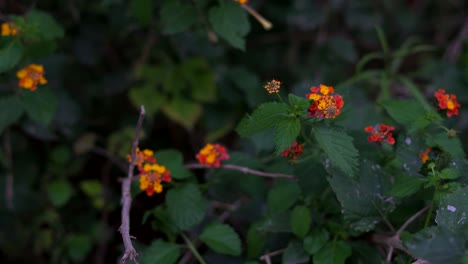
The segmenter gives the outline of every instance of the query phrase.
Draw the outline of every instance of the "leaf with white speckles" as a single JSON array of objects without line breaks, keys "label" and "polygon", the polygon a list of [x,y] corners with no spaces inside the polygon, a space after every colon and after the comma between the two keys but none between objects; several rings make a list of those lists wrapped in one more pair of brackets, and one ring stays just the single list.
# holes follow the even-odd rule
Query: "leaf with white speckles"
[{"label": "leaf with white speckles", "polygon": [[458,230],[468,227],[468,187],[464,187],[450,194],[447,194],[442,200],[435,219],[436,223],[440,226],[446,227],[450,229]]}]

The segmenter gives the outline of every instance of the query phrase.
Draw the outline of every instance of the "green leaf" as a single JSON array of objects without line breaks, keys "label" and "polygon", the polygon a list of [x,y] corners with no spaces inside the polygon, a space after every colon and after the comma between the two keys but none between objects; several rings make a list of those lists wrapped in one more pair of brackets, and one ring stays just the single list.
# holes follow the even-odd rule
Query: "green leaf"
[{"label": "green leaf", "polygon": [[22,46],[18,41],[11,41],[7,46],[0,50],[0,73],[3,72],[7,71],[13,68],[17,65],[21,58],[23,53]]},{"label": "green leaf", "polygon": [[411,130],[418,130],[423,129],[433,122],[439,120],[438,116],[433,114],[433,112],[425,110],[424,106],[415,100],[409,99],[407,100],[393,100],[385,102],[383,105],[386,110],[393,119],[397,122],[411,128]]},{"label": "green leaf", "polygon": [[459,232],[452,231],[448,229],[440,227],[429,227],[413,235],[404,243],[409,251],[418,258],[423,259],[433,264],[457,263],[461,263],[462,258],[465,256],[464,241],[461,233]]},{"label": "green leaf", "polygon": [[437,146],[439,147],[444,151],[448,153],[455,159],[464,159],[465,154],[463,150],[462,144],[459,138],[458,137],[454,137],[452,138],[448,137],[447,133],[442,132],[442,133],[437,134],[433,137],[431,138],[427,138],[426,143],[431,147]]},{"label": "green leaf", "polygon": [[236,129],[240,136],[245,137],[252,136],[267,129],[272,128],[276,125],[278,121],[284,118],[287,114],[288,109],[287,105],[283,103],[270,102],[262,104],[253,112],[251,116],[248,115],[243,118],[239,124]]},{"label": "green leaf", "polygon": [[357,231],[364,232],[372,230],[378,222],[382,220],[382,215],[391,212],[394,208],[393,202],[385,199],[384,198],[388,191],[390,186],[390,175],[384,172],[378,164],[373,164],[369,161],[363,160],[360,165],[359,178],[356,179],[348,177],[339,171],[331,171],[333,177],[328,179],[333,190],[342,206],[342,211],[344,215],[344,220],[349,224],[351,228]]},{"label": "green leaf", "polygon": [[446,168],[441,171],[440,171],[439,175],[438,175],[440,179],[449,180],[453,180],[457,179],[461,176],[459,171],[457,169],[453,168]]},{"label": "green leaf", "polygon": [[39,87],[36,91],[32,92],[26,92],[22,94],[21,99],[21,104],[30,118],[35,121],[42,124],[47,125],[51,122],[55,114],[57,106],[57,100],[54,94],[50,89]]},{"label": "green leaf", "polygon": [[171,101],[164,105],[162,110],[170,119],[184,126],[187,130],[191,130],[200,117],[202,112],[202,106],[198,103],[191,101],[185,99],[180,97],[174,97]]},{"label": "green leaf", "polygon": [[175,179],[184,179],[194,175],[184,166],[182,154],[178,150],[172,149],[168,149],[166,150],[157,151],[154,155],[158,163],[165,166],[169,169],[171,173],[171,177]]},{"label": "green leaf", "polygon": [[56,22],[54,18],[47,13],[41,11],[35,10],[30,11],[25,18],[29,28],[30,26],[33,32],[31,33],[39,35],[42,40],[51,40],[64,37],[64,31],[62,27]]},{"label": "green leaf", "polygon": [[3,131],[3,130],[20,119],[20,118],[23,113],[23,109],[17,96],[9,96],[7,97],[1,97],[0,100],[0,135]]},{"label": "green leaf", "polygon": [[238,4],[233,1],[227,1],[218,6],[212,7],[209,11],[208,16],[211,24],[215,32],[217,33],[230,44],[234,47],[241,50],[245,50],[245,41],[244,37],[247,35],[250,30],[250,21],[249,23],[247,12],[241,8],[239,4]]},{"label": "green leaf", "polygon": [[193,99],[200,102],[215,102],[217,95],[217,91],[213,72],[208,63],[207,59],[198,58],[190,59],[184,62],[180,67],[180,73],[188,83],[189,83]]},{"label": "green leaf", "polygon": [[205,216],[205,212],[207,205],[205,200],[202,196],[197,186],[193,184],[184,184],[186,185],[169,190],[166,197],[166,201],[168,209],[169,214],[173,221],[179,228],[183,230],[187,230],[201,222]]},{"label": "green leaf", "polygon": [[152,17],[153,5],[153,1],[151,0],[132,0],[131,5],[131,11],[132,9],[133,16],[137,18],[140,24],[144,25],[148,25],[150,22]]},{"label": "green leaf", "polygon": [[159,111],[163,104],[166,100],[166,97],[160,92],[156,90],[154,86],[148,85],[144,85],[146,86],[136,87],[129,90],[129,96],[130,100],[134,106],[138,108],[142,105],[145,107],[145,111],[151,118]]},{"label": "green leaf", "polygon": [[424,178],[416,176],[402,175],[398,177],[397,177],[395,182],[390,191],[390,195],[395,196],[402,197],[406,197],[413,194],[419,190],[420,190],[424,183],[428,181]]},{"label": "green leaf", "polygon": [[68,202],[71,197],[73,193],[73,189],[71,184],[67,181],[65,180],[56,180],[47,184],[47,193],[49,198],[54,206],[59,207],[63,206],[64,205]]},{"label": "green leaf", "polygon": [[161,20],[162,32],[165,34],[173,34],[177,33],[182,32],[188,29],[195,23],[197,16],[196,11],[194,7],[188,4],[182,4],[178,1],[170,0],[164,2],[161,11]]},{"label": "green leaf", "polygon": [[304,238],[305,236],[308,232],[310,227],[311,221],[311,216],[310,212],[308,208],[304,206],[296,206],[292,211],[290,217],[291,230],[300,238]]},{"label": "green leaf", "polygon": [[314,255],[317,252],[326,244],[329,239],[329,234],[326,229],[320,229],[314,231],[304,239],[304,248],[310,255]]},{"label": "green leaf", "polygon": [[301,124],[299,119],[295,117],[284,117],[279,120],[276,125],[275,133],[275,137],[276,153],[278,155],[292,144],[300,133],[301,128]]},{"label": "green leaf", "polygon": [[272,189],[269,191],[267,199],[268,205],[272,213],[278,213],[286,210],[290,207],[297,201],[301,194],[300,186],[296,182],[286,181],[276,181],[276,182]]},{"label": "green leaf", "polygon": [[282,256],[282,263],[285,264],[289,264],[308,263],[310,258],[310,257],[304,249],[301,242],[297,241],[291,241],[288,245],[288,246]]},{"label": "green leaf", "polygon": [[319,145],[324,151],[328,156],[331,162],[337,167],[345,173],[351,176],[356,175],[358,167],[358,150],[354,147],[353,142],[353,138],[347,134],[343,131],[335,129],[323,127],[318,127],[314,129],[314,134],[317,141]]},{"label": "green leaf", "polygon": [[442,198],[435,220],[439,226],[454,230],[459,230],[468,229],[468,223],[467,219],[468,213],[468,186],[463,188],[459,189],[452,193],[448,194]]},{"label": "green leaf", "polygon": [[293,94],[289,94],[288,97],[289,102],[290,104],[293,108],[295,110],[299,113],[305,113],[305,112],[310,105],[310,100],[304,97],[300,97]]},{"label": "green leaf", "polygon": [[139,261],[142,264],[172,264],[177,262],[177,260],[180,256],[180,249],[177,244],[171,243],[159,239],[152,242],[151,245],[146,248],[142,251],[141,258]]},{"label": "green leaf", "polygon": [[102,194],[102,184],[97,180],[85,180],[80,182],[80,189],[88,196],[93,198],[98,197]]},{"label": "green leaf", "polygon": [[68,256],[75,262],[78,263],[82,263],[90,252],[92,248],[93,245],[90,237],[86,235],[82,234],[72,234],[67,237],[66,242]]},{"label": "green leaf", "polygon": [[239,237],[235,231],[229,225],[216,223],[206,226],[199,238],[200,240],[207,244],[210,248],[216,252],[229,255],[238,256],[241,254],[241,241]]},{"label": "green leaf", "polygon": [[255,259],[261,256],[266,243],[266,235],[258,230],[259,225],[258,224],[255,224],[251,225],[247,232],[246,245],[247,243],[247,257],[250,259]]},{"label": "green leaf", "polygon": [[350,246],[346,242],[342,241],[332,241],[334,242],[329,242],[325,245],[314,255],[313,260],[315,264],[344,264],[346,259],[351,256],[352,251]]}]

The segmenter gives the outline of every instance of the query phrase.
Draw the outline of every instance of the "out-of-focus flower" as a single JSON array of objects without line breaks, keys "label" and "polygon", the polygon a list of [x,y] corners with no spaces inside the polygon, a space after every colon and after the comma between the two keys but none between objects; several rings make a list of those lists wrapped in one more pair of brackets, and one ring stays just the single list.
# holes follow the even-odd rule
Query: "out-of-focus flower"
[{"label": "out-of-focus flower", "polygon": [[281,82],[277,80],[273,79],[273,80],[267,83],[264,87],[267,91],[270,94],[274,93],[278,93],[281,85]]},{"label": "out-of-focus flower", "polygon": [[321,84],[318,88],[313,86],[310,88],[311,92],[305,96],[313,102],[308,109],[309,115],[311,117],[324,118],[328,119],[332,119],[336,117],[340,114],[342,109],[344,105],[344,101],[340,94],[334,94],[334,88],[332,87]]},{"label": "out-of-focus flower", "polygon": [[446,110],[446,113],[447,117],[451,117],[453,115],[458,115],[461,105],[458,103],[456,95],[452,94],[446,94],[446,91],[443,89],[439,89],[438,91],[433,94],[436,98],[438,102],[438,109],[442,110]]},{"label": "out-of-focus flower", "polygon": [[[157,163],[156,159],[153,157],[154,153],[152,150],[146,149],[142,151],[137,148],[135,158],[135,165],[138,169],[140,174],[140,189],[146,191],[147,196],[152,196],[155,192],[158,193],[162,192],[163,189],[162,182],[171,182],[172,180],[170,175],[170,171],[164,166]],[[132,160],[132,155],[127,156],[130,163]]]},{"label": "out-of-focus flower", "polygon": [[18,79],[19,77],[19,84],[18,82],[19,87],[32,91],[34,91],[37,89],[37,85],[39,84],[43,85],[47,83],[47,81],[44,77],[45,71],[44,73],[44,69],[42,65],[35,64],[31,64],[24,68],[23,68],[16,73]]},{"label": "out-of-focus flower", "polygon": [[428,147],[425,152],[421,151],[419,155],[421,160],[423,164],[426,163],[426,162],[429,158],[429,154],[431,150],[432,149]]},{"label": "out-of-focus flower", "polygon": [[285,149],[281,154],[281,156],[286,157],[293,158],[291,159],[296,159],[302,155],[303,151],[303,146],[295,141],[291,144],[291,146]]},{"label": "out-of-focus flower", "polygon": [[248,0],[235,0],[236,2],[242,5],[247,3],[250,1]]},{"label": "out-of-focus flower", "polygon": [[221,145],[217,144],[206,144],[199,152],[196,156],[197,160],[202,164],[206,165],[208,167],[220,167],[222,161],[225,160],[229,159],[229,156],[225,147]]},{"label": "out-of-focus flower", "polygon": [[1,28],[1,35],[4,36],[12,36],[17,34],[18,32],[18,28],[15,23],[11,22],[4,22],[6,23],[2,23]]},{"label": "out-of-focus flower", "polygon": [[392,132],[394,128],[395,127],[384,124],[381,124],[374,127],[375,126],[368,126],[364,128],[364,131],[372,134],[367,138],[369,142],[381,142],[385,140],[387,143],[392,145],[395,143],[395,139],[393,137]]}]

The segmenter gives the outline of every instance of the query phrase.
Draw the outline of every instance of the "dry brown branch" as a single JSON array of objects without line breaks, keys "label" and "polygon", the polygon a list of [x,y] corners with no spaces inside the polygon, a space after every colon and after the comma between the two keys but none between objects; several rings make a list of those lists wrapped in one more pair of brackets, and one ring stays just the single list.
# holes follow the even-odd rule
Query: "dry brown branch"
[{"label": "dry brown branch", "polygon": [[[293,175],[278,173],[269,173],[251,169],[247,167],[240,166],[231,164],[225,164],[220,166],[221,169],[226,169],[240,171],[244,173],[249,174],[257,175],[262,177],[279,178],[286,178],[294,180],[298,180]],[[185,167],[191,169],[200,169],[209,168],[209,167],[203,164],[189,163],[191,164],[186,164]]]},{"label": "dry brown branch", "polygon": [[271,264],[271,257],[278,255],[284,252],[287,249],[281,249],[279,250],[265,254],[260,257],[260,260],[262,260],[266,262],[267,264]]},{"label": "dry brown branch", "polygon": [[130,220],[129,216],[131,205],[132,197],[131,199],[130,189],[133,177],[133,173],[135,164],[136,156],[136,152],[138,145],[139,137],[145,113],[144,106],[141,106],[140,113],[135,133],[135,137],[133,141],[131,153],[132,158],[129,165],[127,177],[122,182],[122,200],[121,221],[121,225],[119,229],[120,233],[121,233],[125,249],[124,253],[121,260],[124,264],[126,260],[130,260],[136,262],[136,258],[138,254],[133,246],[131,239],[132,239],[129,232],[130,230]]},{"label": "dry brown branch", "polygon": [[464,41],[468,35],[468,17],[464,22],[463,26],[455,40],[450,44],[445,54],[445,58],[451,63],[455,63],[457,60],[462,50]]}]

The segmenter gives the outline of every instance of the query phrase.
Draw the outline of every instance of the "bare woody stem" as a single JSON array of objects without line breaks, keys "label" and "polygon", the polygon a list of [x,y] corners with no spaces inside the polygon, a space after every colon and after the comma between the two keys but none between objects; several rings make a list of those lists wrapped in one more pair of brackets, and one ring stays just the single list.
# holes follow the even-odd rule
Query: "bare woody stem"
[{"label": "bare woody stem", "polygon": [[242,4],[241,7],[242,7],[250,14],[262,25],[265,30],[269,30],[272,28],[272,24],[271,22],[267,20],[257,12],[249,6],[246,4]]},{"label": "bare woody stem", "polygon": [[133,173],[135,164],[136,156],[136,152],[138,145],[139,137],[145,113],[144,106],[141,106],[140,113],[135,132],[135,137],[133,141],[131,153],[131,161],[128,169],[128,173],[127,177],[122,182],[122,198],[121,225],[119,229],[120,233],[121,233],[125,249],[124,253],[121,260],[123,264],[127,260],[135,261],[138,254],[133,246],[131,239],[130,232],[130,220],[129,215],[131,207],[131,202],[132,200],[130,192],[131,183],[133,178]]},{"label": "bare woody stem", "polygon": [[[224,164],[219,167],[219,168],[224,169],[234,170],[244,172],[242,173],[257,175],[262,177],[279,178],[286,178],[290,179],[297,180],[293,175],[278,173],[269,173],[251,169],[250,168],[237,165],[229,164]],[[211,168],[203,164],[189,163],[191,164],[186,164],[185,167],[189,169],[198,169]]]}]

